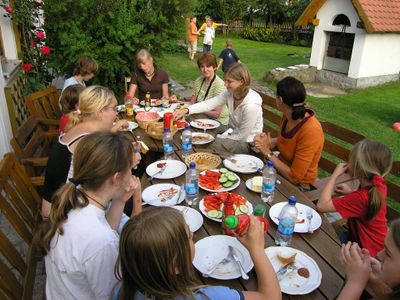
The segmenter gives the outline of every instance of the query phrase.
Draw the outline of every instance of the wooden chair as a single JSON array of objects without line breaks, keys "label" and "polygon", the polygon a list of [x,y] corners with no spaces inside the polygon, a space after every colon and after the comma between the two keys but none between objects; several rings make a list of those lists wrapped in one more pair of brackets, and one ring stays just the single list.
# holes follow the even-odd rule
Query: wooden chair
[{"label": "wooden chair", "polygon": [[263,104],[262,105],[263,109],[264,127],[264,132],[270,132],[273,137],[277,137],[279,128],[282,116],[282,114],[277,108],[276,102],[275,98],[269,96],[262,93],[259,93],[263,100]]},{"label": "wooden chair", "polygon": [[124,79],[125,89],[125,93],[127,93],[129,89],[129,86],[131,81],[131,77],[125,77]]},{"label": "wooden chair", "polygon": [[60,109],[59,102],[60,95],[58,91],[55,87],[49,87],[36,92],[27,96],[25,96],[25,100],[29,111],[32,116],[39,118],[50,119],[54,119],[59,120],[62,114]]},{"label": "wooden chair", "polygon": [[[388,201],[400,208],[400,161],[394,161],[392,167],[390,174],[386,177],[387,187],[388,189],[387,194],[388,198],[391,198]],[[391,207],[387,206],[387,213],[386,215],[389,222],[394,220],[400,217],[400,209],[394,209]]]},{"label": "wooden chair", "polygon": [[43,186],[45,177],[41,176],[45,166],[47,165],[48,156],[54,139],[58,137],[58,120],[40,119],[33,117],[29,117],[21,126],[17,131],[16,135],[11,139],[10,143],[21,164],[23,164],[27,173],[31,178],[32,183],[36,186]]},{"label": "wooden chair", "polygon": [[[35,239],[38,225],[41,219],[39,212],[41,202],[41,198],[31,183],[27,175],[23,169],[19,164],[13,154],[8,153],[0,163],[0,208],[2,216],[6,218],[12,229],[16,234],[12,239],[8,237],[9,231],[5,232],[3,228],[0,231],[0,251],[2,258],[0,261],[0,298],[4,299],[32,299],[32,295],[36,269],[36,265],[40,257]],[[24,247],[26,245],[27,250],[25,254],[16,244],[17,238]]]}]

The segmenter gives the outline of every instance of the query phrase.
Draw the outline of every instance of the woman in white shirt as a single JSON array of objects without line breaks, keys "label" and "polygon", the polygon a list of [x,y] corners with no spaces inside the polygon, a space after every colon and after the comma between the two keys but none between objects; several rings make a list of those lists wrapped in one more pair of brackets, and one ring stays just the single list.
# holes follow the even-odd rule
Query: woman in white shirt
[{"label": "woman in white shirt", "polygon": [[229,121],[228,125],[231,129],[231,133],[226,133],[216,136],[218,137],[209,147],[221,153],[250,153],[250,148],[249,143],[252,143],[255,135],[262,132],[263,128],[262,97],[259,94],[250,88],[251,78],[247,67],[241,63],[236,63],[230,67],[224,76],[224,80],[227,90],[219,95],[208,100],[192,105],[187,108],[179,110],[174,113],[174,117],[177,121],[186,115],[202,113],[212,110],[219,106],[227,105],[229,113]]},{"label": "woman in white shirt", "polygon": [[[73,164],[74,168],[74,177],[56,192],[52,209],[41,233],[41,244],[46,254],[45,261],[47,277],[46,286],[46,299],[109,299],[113,287],[117,281],[113,273],[118,253],[119,237],[117,231],[125,203],[131,197],[141,193],[140,186],[138,179],[131,175],[131,170],[140,158],[129,139],[119,134],[108,132],[99,132],[85,136],[77,146]],[[111,206],[107,213],[105,211],[111,200]]]}]

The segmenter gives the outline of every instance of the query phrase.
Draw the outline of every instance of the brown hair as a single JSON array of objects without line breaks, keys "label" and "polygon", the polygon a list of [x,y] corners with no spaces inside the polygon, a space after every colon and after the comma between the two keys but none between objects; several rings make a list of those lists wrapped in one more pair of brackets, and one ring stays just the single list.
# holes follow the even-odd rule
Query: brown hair
[{"label": "brown hair", "polygon": [[75,111],[76,104],[78,104],[79,98],[80,93],[85,89],[85,87],[79,84],[73,84],[75,85],[68,86],[63,92],[60,99],[60,103],[62,107],[62,113],[65,114]]},{"label": "brown hair", "polygon": [[98,70],[98,64],[96,60],[89,56],[81,56],[76,62],[74,67],[73,74],[74,76],[77,75],[85,76],[91,74],[95,74]]},{"label": "brown hair", "polygon": [[217,60],[215,54],[214,54],[210,52],[205,52],[198,58],[197,63],[197,64],[200,70],[202,64],[208,67],[211,66],[215,69],[217,68]]},{"label": "brown hair", "polygon": [[[392,155],[390,150],[386,145],[372,140],[364,139],[355,145],[350,154],[349,161],[349,170],[352,176],[358,179],[362,182],[372,183],[375,176],[383,177],[389,173],[392,165]],[[373,184],[369,191],[369,205],[367,215],[367,220],[372,220],[379,211],[384,200],[376,184]]]},{"label": "brown hair", "polygon": [[226,42],[226,47],[232,47],[233,45],[233,43],[231,39],[228,39]]},{"label": "brown hair", "polygon": [[[68,213],[73,209],[85,207],[90,203],[81,189],[96,191],[105,183],[107,179],[117,173],[127,171],[131,168],[133,161],[133,146],[129,139],[122,135],[117,133],[105,132],[98,132],[83,137],[78,144],[74,155],[73,166],[74,173],[72,181],[65,184],[57,190],[52,199],[53,205],[48,219],[44,225],[41,232],[41,246],[46,254],[50,251],[50,244],[53,237],[57,234],[63,235],[63,225],[68,217]],[[80,189],[75,185],[80,184]]]},{"label": "brown hair", "polygon": [[201,287],[201,283],[197,280],[193,270],[190,243],[184,219],[182,213],[172,208],[153,207],[147,209],[126,223],[120,237],[119,257],[115,268],[116,276],[123,281],[119,299],[133,299],[136,292],[139,291],[147,297],[154,299],[172,299],[178,296],[190,297],[195,290]]},{"label": "brown hair", "polygon": [[242,85],[236,89],[234,93],[234,97],[237,99],[242,99],[248,94],[250,87],[251,81],[251,77],[248,68],[242,63],[234,63],[234,64],[230,66],[228,70],[225,72],[224,77],[226,79],[230,78],[236,80],[242,81]]},{"label": "brown hair", "polygon": [[75,111],[70,113],[70,117],[67,126],[72,127],[81,122],[86,118],[96,117],[97,113],[109,105],[115,97],[114,93],[108,88],[96,85],[94,85],[84,89],[79,96],[79,111]]}]

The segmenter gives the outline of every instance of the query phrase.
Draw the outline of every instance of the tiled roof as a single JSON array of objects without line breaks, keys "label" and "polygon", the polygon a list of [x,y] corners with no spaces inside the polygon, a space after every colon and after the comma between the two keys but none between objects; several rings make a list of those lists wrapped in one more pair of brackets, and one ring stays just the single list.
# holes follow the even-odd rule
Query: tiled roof
[{"label": "tiled roof", "polygon": [[[367,33],[380,32],[400,32],[400,0],[348,0],[351,1],[359,16]],[[297,19],[296,25],[300,26],[304,26],[312,22],[318,11],[327,0],[312,0],[298,20]]]}]

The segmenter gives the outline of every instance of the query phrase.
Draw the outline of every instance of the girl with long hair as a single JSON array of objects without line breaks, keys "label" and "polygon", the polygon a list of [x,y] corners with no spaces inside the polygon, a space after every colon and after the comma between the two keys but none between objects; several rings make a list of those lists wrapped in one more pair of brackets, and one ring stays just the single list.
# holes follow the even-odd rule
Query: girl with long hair
[{"label": "girl with long hair", "polygon": [[[349,230],[348,234],[341,234],[341,238],[342,242],[352,241],[358,243],[362,248],[366,248],[372,256],[376,256],[376,254],[384,248],[384,240],[387,233],[386,205],[387,187],[384,178],[390,171],[392,163],[392,156],[389,148],[385,145],[378,142],[366,139],[356,144],[351,151],[348,164],[340,163],[336,168],[331,176],[322,192],[317,204],[317,209],[321,212],[338,212],[342,218],[348,219]],[[344,197],[332,199],[332,194],[335,187],[335,182],[338,177],[346,172],[359,182],[359,186],[357,190],[351,189],[349,185],[345,183],[337,185],[335,190],[345,195]]]},{"label": "girl with long hair", "polygon": [[185,221],[182,213],[172,208],[162,207],[146,209],[135,218],[128,221],[121,234],[118,261],[116,265],[116,273],[122,282],[122,286],[118,286],[113,293],[113,299],[129,300],[140,299],[222,299],[226,300],[233,299],[281,299],[281,294],[279,284],[272,266],[264,252],[264,238],[263,225],[256,218],[252,217],[248,233],[239,239],[249,251],[257,272],[258,284],[258,291],[252,292],[248,291],[244,292],[222,286],[204,286],[196,277],[192,264],[194,258],[195,250],[193,235]]},{"label": "girl with long hair", "polygon": [[[137,162],[137,155],[131,142],[124,136],[108,132],[99,132],[85,136],[77,146],[74,161],[74,177],[54,194],[53,205],[49,217],[44,224],[41,233],[41,245],[44,252],[47,278],[46,287],[46,299],[109,299],[112,288],[117,281],[112,272],[117,258],[119,237],[116,231],[119,225],[125,202],[136,192],[139,185],[137,178],[131,175],[131,170]],[[106,209],[112,199],[111,206],[106,215]]]}]

